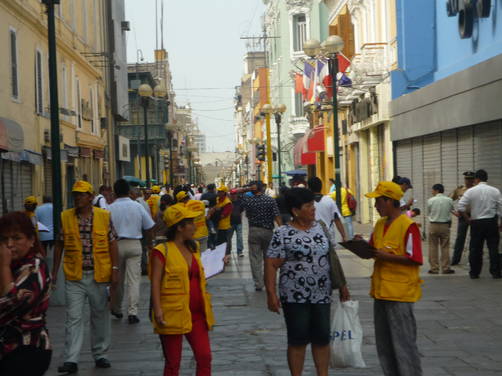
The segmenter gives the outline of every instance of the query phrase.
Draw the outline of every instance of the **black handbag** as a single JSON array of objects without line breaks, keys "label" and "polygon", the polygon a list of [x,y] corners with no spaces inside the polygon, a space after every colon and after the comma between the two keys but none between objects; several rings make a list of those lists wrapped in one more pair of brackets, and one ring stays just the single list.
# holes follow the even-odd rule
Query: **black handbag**
[{"label": "black handbag", "polygon": [[323,231],[328,240],[329,247],[329,251],[328,255],[330,266],[330,273],[331,285],[333,290],[339,289],[343,287],[347,284],[343,269],[335,249],[335,247],[331,240],[331,237],[329,233],[329,229],[323,221],[319,221],[319,223],[323,229]]}]

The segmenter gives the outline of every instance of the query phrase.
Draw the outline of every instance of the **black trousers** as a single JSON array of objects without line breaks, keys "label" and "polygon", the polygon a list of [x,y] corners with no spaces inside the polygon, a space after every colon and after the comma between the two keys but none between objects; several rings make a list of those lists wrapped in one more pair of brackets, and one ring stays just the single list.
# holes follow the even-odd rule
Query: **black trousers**
[{"label": "black trousers", "polygon": [[45,374],[50,365],[52,350],[43,350],[33,346],[21,346],[5,356],[0,362],[0,375],[5,376],[19,376],[23,375],[36,376],[41,376]]},{"label": "black trousers", "polygon": [[226,255],[229,255],[231,252],[231,237],[232,233],[231,233],[230,229],[226,230],[218,230],[217,236],[216,245],[221,245],[219,244],[227,243],[226,250]]},{"label": "black trousers", "polygon": [[469,259],[471,276],[477,276],[481,273],[482,267],[483,249],[485,241],[486,241],[489,252],[490,266],[490,273],[494,276],[500,275],[500,261],[498,251],[500,236],[498,225],[498,218],[497,217],[489,219],[471,220],[471,234]]},{"label": "black trousers", "polygon": [[454,249],[452,259],[452,265],[460,263],[465,244],[467,233],[469,228],[469,224],[467,223],[463,217],[459,217],[458,221],[457,230],[457,235],[456,240],[454,245]]}]

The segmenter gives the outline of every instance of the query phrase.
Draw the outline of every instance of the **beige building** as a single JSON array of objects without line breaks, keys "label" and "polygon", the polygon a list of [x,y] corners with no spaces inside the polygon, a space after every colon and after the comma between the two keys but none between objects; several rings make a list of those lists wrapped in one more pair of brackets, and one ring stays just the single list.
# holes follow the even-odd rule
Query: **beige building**
[{"label": "beige building", "polygon": [[[106,151],[106,145],[112,142],[108,137],[115,118],[119,116],[120,100],[110,97],[110,86],[115,85],[120,92],[121,84],[117,85],[118,76],[114,73],[124,63],[110,47],[113,43],[105,37],[110,35],[108,28],[118,26],[119,33],[118,38],[122,38],[128,26],[116,15],[112,18],[112,12],[123,12],[123,8],[109,1],[90,0],[86,1],[63,1],[56,8],[57,53],[62,161],[61,167],[64,205],[69,203],[69,189],[76,179],[87,180],[97,187],[113,177],[111,164],[104,162],[111,157]],[[24,196],[34,194],[40,200],[43,195],[52,193],[52,170],[50,162],[50,116],[47,36],[47,18],[44,5],[38,0],[13,1],[9,0],[0,0],[0,44],[5,47],[1,58],[0,77],[5,84],[0,90],[0,133],[17,138],[20,144],[18,148],[8,147],[3,149],[1,170],[3,178],[3,200],[7,210],[21,209]],[[123,44],[119,49],[122,56],[126,51]]]}]

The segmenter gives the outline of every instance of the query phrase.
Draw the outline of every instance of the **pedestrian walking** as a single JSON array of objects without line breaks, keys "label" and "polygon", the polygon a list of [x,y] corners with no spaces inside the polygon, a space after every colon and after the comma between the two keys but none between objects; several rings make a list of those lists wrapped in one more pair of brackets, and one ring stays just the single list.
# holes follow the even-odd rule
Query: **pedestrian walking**
[{"label": "pedestrian walking", "polygon": [[414,201],[414,199],[412,195],[407,193],[410,189],[414,189],[409,178],[405,177],[395,176],[392,181],[400,186],[401,189],[403,193],[403,196],[400,201],[401,209],[403,211],[407,211],[411,209],[413,205]]},{"label": "pedestrian walking", "polygon": [[[330,248],[330,241],[321,224],[316,219],[315,194],[304,188],[292,188],[285,196],[293,218],[291,222],[276,229],[267,251],[265,265],[265,279],[267,294],[267,303],[270,311],[279,313],[282,306],[286,325],[288,342],[287,358],[291,375],[298,376],[302,374],[307,344],[311,343],[317,376],[327,376],[329,365],[331,328],[330,330],[332,283],[339,288],[340,300],[345,301],[350,298],[341,266],[338,281],[331,281],[329,256]],[[276,280],[278,268],[280,269],[279,286],[279,298],[277,295]]]},{"label": "pedestrian walking", "polygon": [[[349,199],[354,200],[353,194],[351,190],[345,187],[341,187],[341,194],[342,198],[341,203],[342,203],[341,214],[344,218],[344,222],[348,239],[352,239],[354,237],[353,222],[353,217],[355,213],[349,206]],[[336,202],[336,189],[331,195],[332,200]]]},{"label": "pedestrian walking", "polygon": [[186,191],[182,190],[178,192],[177,191],[176,196],[177,202],[182,204],[186,206],[190,211],[198,213],[198,217],[194,218],[194,222],[196,229],[194,236],[194,238],[200,245],[201,253],[207,250],[208,246],[208,237],[209,233],[206,221],[206,210],[205,205],[202,201],[193,199],[192,201]]},{"label": "pedestrian walking", "polygon": [[[414,303],[420,299],[421,295],[419,269],[423,262],[420,232],[418,227],[402,210],[400,201],[404,195],[400,186],[393,182],[384,182],[379,183],[374,191],[366,194],[367,198],[375,198],[375,207],[381,217],[377,222],[372,233],[370,243],[376,250],[374,256],[375,260],[371,283],[370,295],[374,298],[374,319],[376,344],[379,360],[385,376],[422,376],[422,371],[420,357],[417,345],[417,331],[416,322],[413,310]],[[355,239],[362,239],[359,235]]]},{"label": "pedestrian walking", "polygon": [[122,304],[125,285],[127,292],[127,304],[128,324],[134,324],[139,323],[138,312],[138,307],[140,291],[142,248],[141,240],[145,234],[147,249],[151,251],[153,243],[153,235],[151,231],[155,224],[151,217],[139,203],[132,200],[129,196],[129,183],[123,179],[118,179],[114,185],[114,191],[117,198],[109,207],[111,214],[111,218],[118,236],[118,256],[119,280],[115,293],[112,297],[111,310],[111,314],[120,320],[123,316],[122,311]]},{"label": "pedestrian walking", "polygon": [[100,208],[107,210],[109,209],[109,205],[112,201],[112,193],[113,195],[112,189],[110,186],[102,185],[99,189],[98,193],[99,194],[94,197],[92,204],[97,207]]},{"label": "pedestrian walking", "polygon": [[55,245],[54,265],[52,271],[52,278],[55,285],[62,256],[65,279],[66,310],[65,333],[64,364],[58,368],[58,372],[70,374],[77,372],[80,352],[84,337],[84,307],[87,300],[90,308],[91,351],[97,368],[107,368],[111,367],[107,354],[110,344],[111,336],[110,317],[107,288],[111,282],[111,291],[115,292],[119,277],[117,236],[110,217],[110,211],[92,206],[93,196],[93,188],[91,184],[85,181],[77,181],[72,188],[72,193],[74,201],[74,208],[63,211],[61,215],[62,227],[60,231],[60,236]]},{"label": "pedestrian walking", "polygon": [[[489,251],[490,267],[490,272],[493,278],[497,279],[502,278],[498,251],[500,238],[500,231],[502,231],[502,225],[499,226],[499,218],[502,218],[502,197],[500,191],[496,188],[487,184],[488,178],[488,173],[484,170],[480,169],[475,172],[475,186],[466,190],[458,205],[458,211],[470,225],[471,229],[470,251],[469,255],[470,271],[470,275],[471,279],[478,279],[482,269],[482,259],[485,240]],[[467,213],[470,208],[470,217]]]},{"label": "pedestrian walking", "polygon": [[[469,229],[469,224],[462,215],[458,212],[458,202],[462,197],[466,190],[472,188],[474,185],[475,172],[471,171],[467,171],[463,173],[464,179],[464,185],[458,187],[450,194],[450,198],[456,203],[457,209],[453,214],[458,218],[457,229],[457,236],[455,241],[453,254],[452,258],[451,265],[458,265],[461,261],[462,254],[464,250],[467,233]],[[467,208],[466,213],[468,217],[471,211]]]},{"label": "pedestrian walking", "polygon": [[201,200],[201,199],[203,192],[203,187],[199,187],[197,188],[197,192],[194,196],[194,199],[197,200]]},{"label": "pedestrian walking", "polygon": [[154,219],[155,225],[152,230],[152,236],[154,240],[155,245],[165,242],[166,240],[167,227],[163,218],[166,209],[170,206],[175,204],[175,203],[171,196],[167,193],[161,196],[160,205],[160,209],[158,213],[156,218]]},{"label": "pedestrian walking", "polygon": [[160,208],[160,186],[154,185],[156,186],[152,186],[151,191],[152,193],[146,201],[149,206],[152,218],[156,218],[158,212]]},{"label": "pedestrian walking", "polygon": [[214,324],[214,318],[209,295],[206,291],[206,281],[200,257],[200,249],[193,237],[196,231],[194,220],[199,214],[191,211],[183,205],[177,204],[167,208],[164,218],[168,227],[167,243],[157,245],[152,252],[151,296],[153,305],[152,320],[154,331],[159,335],[165,359],[164,375],[175,376],[179,375],[182,352],[183,334],[187,339],[194,354],[197,365],[196,376],[211,376],[211,350],[208,332]]},{"label": "pedestrian walking", "polygon": [[25,198],[24,202],[25,214],[29,217],[31,222],[34,227],[36,232],[38,232],[38,221],[35,212],[38,204],[37,200],[35,196],[29,196]]},{"label": "pedestrian walking", "polygon": [[264,194],[263,189],[263,183],[259,181],[252,183],[250,187],[241,191],[249,191],[253,193],[252,197],[244,196],[242,202],[243,209],[245,210],[248,221],[249,228],[248,235],[248,243],[250,263],[253,279],[255,287],[255,291],[262,291],[264,284],[263,274],[264,260],[266,253],[273,235],[274,221],[280,226],[282,225],[280,214],[275,199]]},{"label": "pedestrian walking", "polygon": [[44,256],[47,256],[49,252],[52,248],[54,244],[53,214],[53,206],[51,197],[47,196],[43,196],[43,204],[37,207],[35,211],[35,214],[38,222],[42,223],[49,231],[45,231],[39,232],[39,238],[42,245],[43,251]]},{"label": "pedestrian walking", "polygon": [[[429,230],[429,261],[430,267],[429,274],[438,274],[440,267],[442,274],[452,274],[456,272],[450,268],[450,258],[449,254],[450,240],[451,214],[454,208],[452,199],[444,195],[444,186],[441,184],[435,184],[432,188],[432,196],[428,201],[427,205],[428,209],[428,217],[430,225]],[[439,265],[439,255],[438,248],[441,247],[441,255],[440,260],[441,265]]]},{"label": "pedestrian walking", "polygon": [[217,213],[218,219],[217,232],[217,245],[221,244],[226,243],[226,255],[229,255],[231,250],[231,216],[233,208],[232,203],[228,197],[228,187],[224,186],[217,187],[217,204],[213,210]]},{"label": "pedestrian walking", "polygon": [[29,218],[23,212],[11,212],[0,218],[0,375],[5,376],[43,376],[49,367],[52,353],[50,340],[46,325],[46,313],[48,306],[50,287],[50,278],[49,271],[44,259],[41,255],[42,249],[37,238],[37,234]]},{"label": "pedestrian walking", "polygon": [[[315,215],[315,219],[324,223],[331,232],[332,238],[335,239],[333,228],[334,223],[342,237],[341,241],[346,241],[347,237],[344,226],[341,220],[341,214],[335,201],[330,197],[321,194],[322,188],[322,181],[317,177],[313,177],[308,180],[308,187],[314,194]],[[338,243],[334,240],[334,244]]]},{"label": "pedestrian walking", "polygon": [[[291,219],[291,215],[288,208],[286,203],[285,196],[286,192],[290,189],[288,187],[284,185],[285,186],[281,186],[280,190],[279,195],[276,199],[276,201],[280,214],[281,220],[283,224],[287,224]],[[252,192],[247,192],[250,193]]]},{"label": "pedestrian walking", "polygon": [[150,215],[151,215],[151,213],[149,205],[148,205],[143,197],[143,193],[139,187],[131,187],[130,192],[130,198],[135,201],[136,201],[141,204]]},{"label": "pedestrian walking", "polygon": [[[210,212],[216,205],[216,201],[217,197],[215,184],[207,184],[207,191],[201,195],[201,201],[208,201],[209,203],[208,207]],[[208,218],[207,224],[209,233],[208,238],[208,242],[207,246],[212,249],[216,246],[217,238],[217,220],[214,221]],[[212,219],[216,219],[214,215]]]},{"label": "pedestrian walking", "polygon": [[235,232],[236,236],[236,241],[237,253],[238,257],[244,257],[243,251],[244,249],[243,243],[242,220],[242,214],[244,210],[242,205],[242,201],[240,197],[237,189],[232,189],[230,192],[230,199],[232,203],[232,211],[230,220],[231,224],[229,239],[230,248],[231,248],[233,235]]}]

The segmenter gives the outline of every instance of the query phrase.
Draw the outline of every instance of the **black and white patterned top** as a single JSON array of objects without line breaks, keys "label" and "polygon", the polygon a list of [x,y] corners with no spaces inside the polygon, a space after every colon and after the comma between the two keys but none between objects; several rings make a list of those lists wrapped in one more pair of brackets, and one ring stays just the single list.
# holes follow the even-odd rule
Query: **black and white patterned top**
[{"label": "black and white patterned top", "polygon": [[249,196],[244,196],[242,200],[242,206],[246,213],[248,220],[249,226],[263,228],[272,230],[274,227],[274,219],[280,215],[276,201],[271,197],[264,194]]},{"label": "black and white patterned top", "polygon": [[327,304],[331,303],[331,282],[329,273],[330,269],[328,256],[329,250],[329,243],[320,224],[317,223],[307,231],[300,230],[287,224],[275,230],[272,240],[267,251],[267,257],[286,259],[285,263],[280,267],[279,289],[280,301],[287,303],[300,303]]}]

